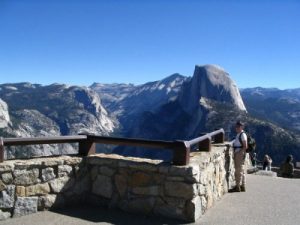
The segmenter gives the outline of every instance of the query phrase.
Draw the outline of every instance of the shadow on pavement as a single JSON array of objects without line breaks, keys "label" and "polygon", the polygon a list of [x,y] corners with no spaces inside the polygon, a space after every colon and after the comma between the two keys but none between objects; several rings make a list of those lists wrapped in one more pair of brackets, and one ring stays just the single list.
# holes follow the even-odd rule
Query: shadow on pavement
[{"label": "shadow on pavement", "polygon": [[102,207],[95,207],[84,205],[83,204],[82,208],[77,207],[73,207],[66,209],[59,209],[51,210],[52,212],[67,216],[74,217],[72,218],[77,218],[91,222],[98,223],[108,223],[118,225],[150,225],[177,224],[186,224],[184,221],[169,219],[154,216],[140,215],[128,213],[115,209],[109,209]]}]

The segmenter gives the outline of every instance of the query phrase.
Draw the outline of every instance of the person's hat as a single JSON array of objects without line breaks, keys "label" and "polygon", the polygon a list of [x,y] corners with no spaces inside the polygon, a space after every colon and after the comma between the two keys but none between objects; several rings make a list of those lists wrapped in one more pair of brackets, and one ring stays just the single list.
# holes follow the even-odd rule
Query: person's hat
[{"label": "person's hat", "polygon": [[240,122],[242,121],[237,121],[236,124],[236,126],[244,126],[244,123]]}]

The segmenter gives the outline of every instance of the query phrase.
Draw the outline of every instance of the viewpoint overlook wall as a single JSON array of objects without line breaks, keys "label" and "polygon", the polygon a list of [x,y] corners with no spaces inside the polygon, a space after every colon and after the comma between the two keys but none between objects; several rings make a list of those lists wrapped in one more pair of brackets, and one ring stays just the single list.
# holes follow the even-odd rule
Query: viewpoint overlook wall
[{"label": "viewpoint overlook wall", "polygon": [[150,214],[190,221],[195,221],[220,198],[225,194],[232,185],[234,170],[232,158],[232,149],[227,144],[213,145],[211,152],[191,152],[191,163],[186,166],[176,166],[157,160],[125,157],[117,155],[111,155],[99,154],[86,157],[75,157],[65,156],[25,160],[13,160],[0,163],[0,220],[21,216],[40,211],[56,208],[67,207],[71,205],[82,203],[105,206],[111,208],[116,208],[133,213]]}]

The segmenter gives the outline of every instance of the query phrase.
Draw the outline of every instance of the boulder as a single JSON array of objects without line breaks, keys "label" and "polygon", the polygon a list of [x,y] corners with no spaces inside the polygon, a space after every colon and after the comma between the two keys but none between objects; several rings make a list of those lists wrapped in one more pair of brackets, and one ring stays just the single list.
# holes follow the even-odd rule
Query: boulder
[{"label": "boulder", "polygon": [[34,213],[36,213],[38,208],[38,197],[17,197],[14,210],[13,217],[18,217]]},{"label": "boulder", "polygon": [[8,209],[13,208],[14,204],[15,196],[15,186],[13,185],[7,185],[5,189],[0,192],[0,208],[4,209]]}]

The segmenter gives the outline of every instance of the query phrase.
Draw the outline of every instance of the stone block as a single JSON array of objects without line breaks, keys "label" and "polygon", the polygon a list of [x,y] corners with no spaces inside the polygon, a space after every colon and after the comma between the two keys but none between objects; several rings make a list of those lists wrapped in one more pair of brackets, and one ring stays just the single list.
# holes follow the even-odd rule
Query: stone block
[{"label": "stone block", "polygon": [[180,182],[184,182],[185,180],[185,178],[184,177],[180,177],[170,176],[166,178],[167,181]]},{"label": "stone block", "polygon": [[42,183],[44,184],[39,184],[26,187],[26,196],[45,195],[49,193],[50,192],[50,188],[48,183]]},{"label": "stone block", "polygon": [[99,172],[99,167],[97,166],[93,166],[90,172],[91,178],[93,180],[95,180],[96,179]]},{"label": "stone block", "polygon": [[158,169],[157,165],[149,163],[135,162],[133,163],[131,163],[127,166],[131,169],[143,171],[148,172],[158,172]]},{"label": "stone block", "polygon": [[6,184],[11,184],[13,181],[12,173],[8,172],[10,173],[4,173],[1,175],[2,179],[2,181]]},{"label": "stone block", "polygon": [[170,206],[179,208],[184,209],[186,202],[186,200],[182,198],[174,197],[164,197],[163,200],[164,200],[163,202],[168,205]]},{"label": "stone block", "polygon": [[207,200],[205,196],[201,196],[201,203],[202,209],[202,213],[203,215],[206,210],[207,208]]},{"label": "stone block", "polygon": [[148,187],[136,187],[132,188],[132,193],[138,195],[154,196],[158,196],[162,194],[161,191],[160,187],[158,186],[150,186]]},{"label": "stone block", "polygon": [[58,166],[58,177],[69,176],[73,175],[73,171],[72,166],[66,165],[62,165]]},{"label": "stone block", "polygon": [[163,185],[165,181],[166,178],[164,174],[154,173],[150,175],[152,175],[152,185]]},{"label": "stone block", "polygon": [[48,168],[42,169],[42,178],[43,182],[45,182],[55,179],[56,177],[55,173],[53,168],[49,167]]},{"label": "stone block", "polygon": [[191,199],[195,196],[197,195],[197,185],[195,184],[189,184],[181,182],[166,182],[165,185],[165,193],[167,196],[176,197],[187,199]]},{"label": "stone block", "polygon": [[41,164],[41,165],[45,167],[54,167],[60,165],[64,164],[63,163],[63,159],[59,158],[51,158],[47,159],[43,159],[43,160]]},{"label": "stone block", "polygon": [[38,201],[38,197],[17,197],[14,210],[13,217],[18,217],[30,214],[38,212],[37,211]]},{"label": "stone block", "polygon": [[19,161],[15,162],[14,169],[17,170],[29,170],[33,168],[37,168],[41,167],[41,161],[37,160],[31,160],[29,161]]},{"label": "stone block", "polygon": [[12,172],[14,169],[14,164],[10,162],[3,162],[5,163],[0,163],[0,173],[8,172]]},{"label": "stone block", "polygon": [[93,156],[89,157],[87,159],[88,164],[92,165],[96,165],[101,166],[106,165],[112,167],[116,167],[118,165],[118,161],[120,160],[105,158]]},{"label": "stone block", "polygon": [[11,217],[11,216],[10,212],[3,212],[0,208],[0,221],[6,220],[7,219]]},{"label": "stone block", "polygon": [[161,174],[168,174],[170,167],[169,165],[159,165],[158,168],[158,172]]},{"label": "stone block", "polygon": [[90,190],[91,185],[91,181],[89,176],[86,176],[82,178],[77,180],[75,184],[72,189],[72,190],[75,194],[80,195]]},{"label": "stone block", "polygon": [[39,197],[38,202],[38,209],[41,210],[49,209],[54,208],[60,208],[64,206],[64,199],[62,195],[48,194],[50,195],[41,196]]},{"label": "stone block", "polygon": [[26,188],[23,186],[16,186],[16,196],[21,197],[26,197]]},{"label": "stone block", "polygon": [[0,194],[0,208],[4,209],[8,209],[13,208],[14,204],[15,194],[15,186],[13,185],[7,185],[5,189],[6,190],[1,191]]},{"label": "stone block", "polygon": [[96,179],[93,184],[92,189],[92,193],[106,198],[111,198],[113,191],[112,179],[109,177],[102,175],[98,175]]},{"label": "stone block", "polygon": [[115,175],[115,180],[114,178],[115,184],[115,185],[119,194],[121,198],[125,196],[127,192],[128,185],[127,184],[127,176],[121,175],[117,174],[119,175]]},{"label": "stone block", "polygon": [[64,160],[64,164],[69,165],[77,165],[83,162],[83,158],[81,157],[66,157]]},{"label": "stone block", "polygon": [[200,176],[199,174],[200,179],[199,177],[200,181],[200,184],[204,184],[204,185],[208,184],[208,180],[209,180],[207,173],[208,174],[207,170],[203,170],[205,171],[201,171]]},{"label": "stone block", "polygon": [[170,175],[175,176],[192,177],[193,177],[193,175],[199,174],[199,165],[191,164],[187,166],[171,166],[169,172]]},{"label": "stone block", "polygon": [[201,217],[202,213],[202,211],[201,198],[198,196],[196,197],[190,201],[187,202],[186,209],[186,217],[187,221],[194,222]]},{"label": "stone block", "polygon": [[6,189],[6,185],[4,184],[2,180],[0,180],[0,192]]},{"label": "stone block", "polygon": [[199,184],[198,187],[199,195],[202,195],[200,196],[206,195],[207,192],[206,187],[205,185],[201,184]]},{"label": "stone block", "polygon": [[212,188],[207,188],[207,193],[206,197],[207,203],[206,205],[208,210],[210,208],[214,205],[213,204],[214,201],[213,194],[212,190],[213,192]]},{"label": "stone block", "polygon": [[[88,176],[89,170],[88,171],[87,167],[80,166],[76,167],[75,165],[74,171],[77,179],[81,179],[87,176]],[[70,175],[71,177],[74,173],[72,175],[72,171]],[[76,169],[77,168],[79,169]]]},{"label": "stone block", "polygon": [[130,180],[129,186],[130,185],[132,187],[143,186],[147,186],[152,184],[152,179],[151,175],[141,172],[137,172],[133,174]]},{"label": "stone block", "polygon": [[110,177],[114,175],[115,171],[115,170],[106,166],[102,166],[101,168],[100,166],[100,173],[106,176],[109,176]]},{"label": "stone block", "polygon": [[38,183],[40,182],[39,177],[39,169],[35,168],[36,169],[24,170],[15,170],[14,172],[15,180],[15,184],[18,185],[22,185],[26,186]]},{"label": "stone block", "polygon": [[57,193],[61,193],[59,192],[65,191],[71,188],[74,184],[75,180],[68,177],[62,177],[60,178],[59,178],[52,180],[49,182],[52,192]]}]

